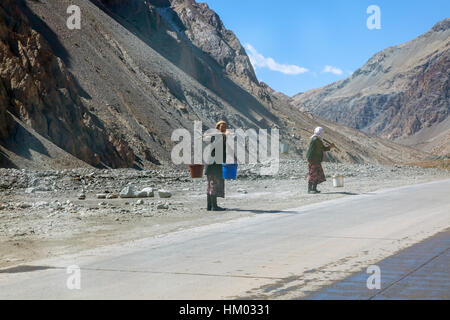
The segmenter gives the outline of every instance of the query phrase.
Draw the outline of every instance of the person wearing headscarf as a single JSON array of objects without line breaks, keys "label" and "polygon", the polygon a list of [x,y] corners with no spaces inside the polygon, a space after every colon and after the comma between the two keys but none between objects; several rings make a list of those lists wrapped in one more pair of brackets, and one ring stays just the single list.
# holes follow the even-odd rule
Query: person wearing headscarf
[{"label": "person wearing headscarf", "polygon": [[[223,163],[226,163],[226,145],[227,123],[224,121],[219,121],[216,125],[216,129],[222,134],[223,140],[223,161],[222,163],[215,163],[205,166],[205,174],[207,177],[207,211],[225,211],[226,209],[219,207],[217,203],[217,197],[225,198],[225,181],[223,178],[222,164]],[[210,143],[214,143],[215,137],[213,136]],[[215,149],[212,153],[212,156],[215,157]]]},{"label": "person wearing headscarf", "polygon": [[323,128],[318,127],[314,130],[314,134],[311,138],[307,153],[308,167],[308,193],[314,194],[321,193],[317,189],[317,185],[326,181],[325,175],[321,164],[324,156],[324,152],[330,151],[336,145],[332,144],[326,147],[322,139],[323,132]]}]

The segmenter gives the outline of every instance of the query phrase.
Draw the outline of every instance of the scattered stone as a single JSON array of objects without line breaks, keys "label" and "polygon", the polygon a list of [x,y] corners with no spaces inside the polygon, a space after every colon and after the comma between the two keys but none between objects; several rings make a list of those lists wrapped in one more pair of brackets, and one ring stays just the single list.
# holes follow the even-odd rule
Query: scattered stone
[{"label": "scattered stone", "polygon": [[169,205],[167,204],[159,204],[157,207],[158,210],[165,210],[169,209]]},{"label": "scattered stone", "polygon": [[170,198],[172,197],[172,193],[166,190],[159,190],[158,193],[159,197],[162,198]]},{"label": "scattered stone", "polygon": [[138,193],[138,197],[146,198],[149,197],[154,197],[154,192],[153,188],[147,187],[143,189]]},{"label": "scattered stone", "polygon": [[83,193],[81,194],[79,194],[78,197],[79,200],[85,200],[86,199],[86,195]]},{"label": "scattered stone", "polygon": [[136,198],[147,198],[147,193],[142,191],[139,191],[136,196],[138,197]]},{"label": "scattered stone", "polygon": [[107,196],[106,194],[106,199],[115,199],[119,198],[119,195],[117,194],[108,194]]},{"label": "scattered stone", "polygon": [[137,201],[136,204],[139,205],[143,205],[144,204],[144,200],[141,199]]},{"label": "scattered stone", "polygon": [[31,188],[27,188],[25,191],[26,194],[34,194],[36,192],[36,188],[30,187]]},{"label": "scattered stone", "polygon": [[22,237],[27,235],[27,232],[22,232],[20,231],[16,233],[12,236],[15,237]]},{"label": "scattered stone", "polygon": [[105,206],[108,204],[105,202],[101,202],[97,205],[101,206]]},{"label": "scattered stone", "polygon": [[102,193],[100,194],[98,194],[96,195],[97,199],[106,199],[107,195]]},{"label": "scattered stone", "polygon": [[19,208],[24,209],[32,207],[33,206],[27,203],[18,203],[17,206]]},{"label": "scattered stone", "polygon": [[62,204],[57,201],[52,204],[52,208],[56,210],[61,210],[63,209]]},{"label": "scattered stone", "polygon": [[240,193],[244,194],[248,194],[248,191],[244,189],[238,189],[237,192]]},{"label": "scattered stone", "polygon": [[119,195],[121,199],[122,198],[136,198],[137,196],[135,192],[133,187],[132,186],[128,186],[123,189],[122,190]]},{"label": "scattered stone", "polygon": [[42,201],[38,201],[40,202],[36,202],[33,206],[34,207],[40,208],[41,207],[46,207],[50,205],[48,202]]}]

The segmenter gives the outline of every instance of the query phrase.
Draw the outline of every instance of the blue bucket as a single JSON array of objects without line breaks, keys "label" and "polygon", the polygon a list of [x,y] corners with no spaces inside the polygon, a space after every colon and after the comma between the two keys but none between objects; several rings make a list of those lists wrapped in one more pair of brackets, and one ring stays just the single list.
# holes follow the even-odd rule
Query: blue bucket
[{"label": "blue bucket", "polygon": [[223,178],[227,180],[235,180],[237,177],[237,172],[238,164],[222,164]]}]

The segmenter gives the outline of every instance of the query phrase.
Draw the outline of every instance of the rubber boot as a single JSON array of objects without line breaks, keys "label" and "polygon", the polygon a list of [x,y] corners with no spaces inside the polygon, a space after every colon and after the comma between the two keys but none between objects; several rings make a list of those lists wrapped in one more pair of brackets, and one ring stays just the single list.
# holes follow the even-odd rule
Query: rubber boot
[{"label": "rubber boot", "polygon": [[217,205],[217,196],[211,196],[212,202],[212,211],[224,211],[227,209],[222,208]]},{"label": "rubber boot", "polygon": [[313,191],[313,183],[312,182],[308,182],[308,192],[310,195]]},{"label": "rubber boot", "polygon": [[313,191],[316,193],[321,193],[321,191],[317,190],[317,183],[314,183],[313,186]]},{"label": "rubber boot", "polygon": [[207,211],[211,211],[212,209],[212,202],[211,195],[207,194]]}]

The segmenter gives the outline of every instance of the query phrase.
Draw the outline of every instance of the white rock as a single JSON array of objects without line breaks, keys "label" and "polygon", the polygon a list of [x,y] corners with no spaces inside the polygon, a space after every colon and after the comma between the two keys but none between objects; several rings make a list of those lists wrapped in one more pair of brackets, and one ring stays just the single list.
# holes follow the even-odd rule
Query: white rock
[{"label": "white rock", "polygon": [[153,188],[149,187],[147,187],[143,189],[139,192],[138,196],[141,197],[154,197],[154,192]]},{"label": "white rock", "polygon": [[137,201],[136,204],[139,205],[143,205],[144,204],[144,200],[141,199]]},{"label": "white rock", "polygon": [[25,191],[26,194],[34,194],[36,192],[36,188],[30,187],[31,188],[27,188]]},{"label": "white rock", "polygon": [[49,203],[44,201],[40,201],[35,203],[34,202],[33,207],[44,207],[49,206]]},{"label": "white rock", "polygon": [[172,196],[171,192],[170,192],[166,190],[159,190],[158,193],[159,197],[162,198],[171,198]]},{"label": "white rock", "polygon": [[135,192],[133,187],[132,186],[128,186],[123,189],[122,190],[119,195],[121,199],[122,198],[136,198],[137,196]]}]

